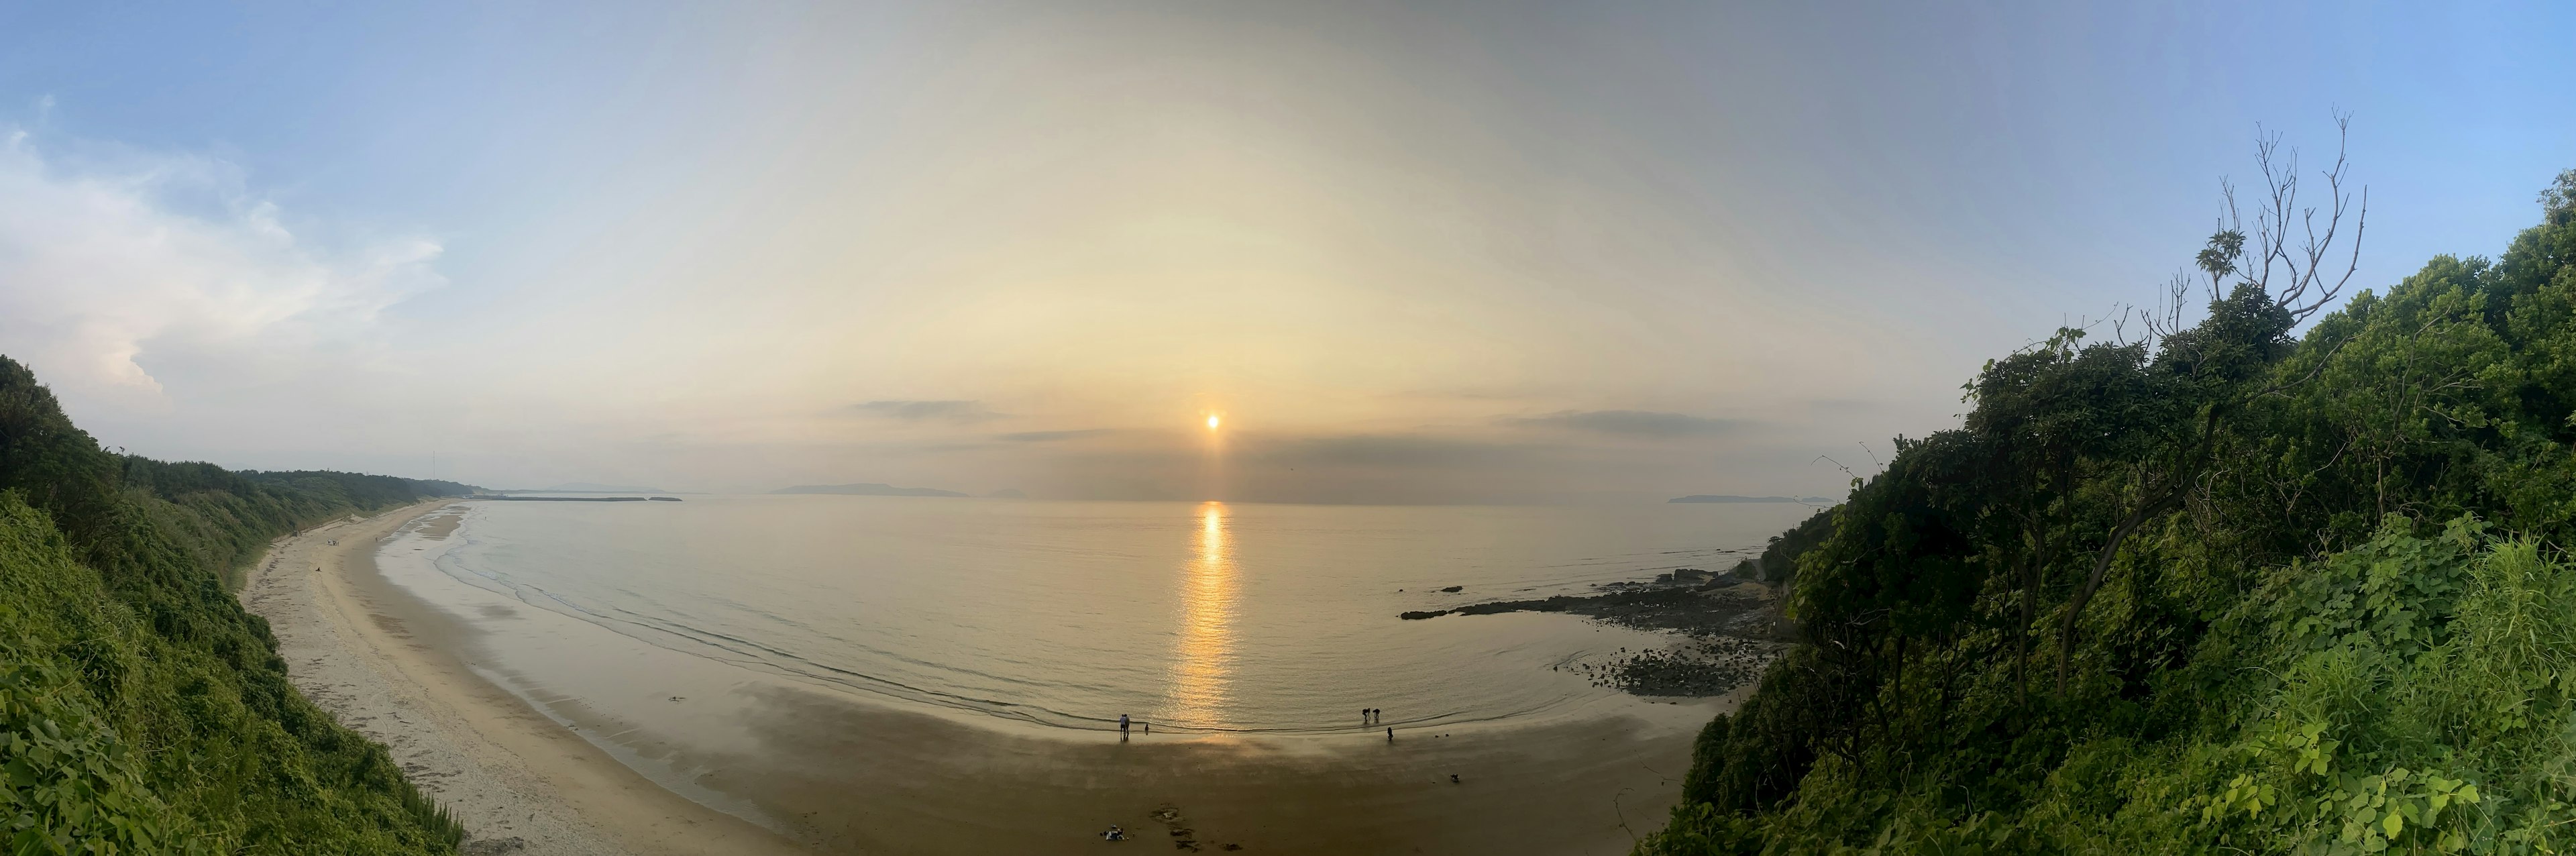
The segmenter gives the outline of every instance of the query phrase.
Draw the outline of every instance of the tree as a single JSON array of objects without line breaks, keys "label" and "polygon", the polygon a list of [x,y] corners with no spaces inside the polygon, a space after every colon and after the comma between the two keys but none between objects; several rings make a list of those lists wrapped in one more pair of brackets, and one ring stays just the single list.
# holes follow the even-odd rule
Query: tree
[{"label": "tree", "polygon": [[[2349,115],[2338,115],[2339,149],[2332,167],[2321,172],[2329,204],[2322,224],[2316,207],[2300,204],[2297,154],[2281,152],[2277,133],[2257,139],[2257,159],[2266,192],[2248,234],[2232,184],[2221,183],[2227,213],[2193,262],[2207,280],[2207,313],[2195,326],[2182,327],[2187,278],[2176,277],[2163,315],[2146,317],[2144,343],[2155,349],[2153,393],[2171,410],[2190,412],[2187,420],[2152,420],[2137,425],[2139,447],[2116,468],[2127,489],[2118,492],[2125,507],[2099,549],[2093,566],[2062,612],[2058,637],[2057,690],[2066,692],[2075,638],[2084,610],[2101,588],[2122,545],[2148,521],[2174,507],[2199,485],[2228,422],[2250,402],[2312,381],[2315,375],[2268,383],[2268,370],[2294,350],[2296,327],[2340,298],[2354,273],[2367,218],[2366,189],[2357,204],[2346,188]],[[2348,214],[2352,230],[2348,247],[2340,247]]]}]

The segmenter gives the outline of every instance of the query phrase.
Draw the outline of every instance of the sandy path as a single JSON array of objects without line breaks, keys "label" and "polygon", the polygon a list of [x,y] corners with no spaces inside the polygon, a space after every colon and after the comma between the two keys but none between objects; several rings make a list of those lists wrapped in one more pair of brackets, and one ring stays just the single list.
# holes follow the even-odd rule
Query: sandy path
[{"label": "sandy path", "polygon": [[441,622],[391,593],[374,569],[375,550],[394,531],[449,504],[435,501],[339,522],[280,541],[248,577],[240,596],[247,608],[269,620],[297,688],[343,723],[390,747],[394,759],[423,790],[451,808],[469,831],[468,854],[750,854],[807,852],[772,833],[664,790],[475,675],[444,651]]}]

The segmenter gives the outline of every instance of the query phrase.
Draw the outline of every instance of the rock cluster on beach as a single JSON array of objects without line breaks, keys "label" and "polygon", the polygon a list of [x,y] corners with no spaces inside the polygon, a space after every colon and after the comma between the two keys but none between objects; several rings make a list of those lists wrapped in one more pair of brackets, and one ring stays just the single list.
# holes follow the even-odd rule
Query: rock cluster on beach
[{"label": "rock cluster on beach", "polygon": [[1755,681],[1781,648],[1779,643],[1724,636],[1699,639],[1672,648],[1634,652],[1598,668],[1595,684],[1643,696],[1678,696],[1699,697],[1719,695]]},{"label": "rock cluster on beach", "polygon": [[1632,652],[1624,649],[1608,661],[1570,665],[1597,684],[1641,696],[1715,696],[1752,683],[1788,643],[1777,608],[1778,593],[1766,585],[1751,583],[1734,573],[1679,568],[1648,581],[1625,581],[1594,585],[1602,594],[1555,596],[1541,599],[1491,602],[1448,609],[1400,613],[1401,619],[1422,620],[1448,615],[1478,615],[1520,611],[1565,612],[1632,629],[1672,632],[1685,638],[1668,648]]}]

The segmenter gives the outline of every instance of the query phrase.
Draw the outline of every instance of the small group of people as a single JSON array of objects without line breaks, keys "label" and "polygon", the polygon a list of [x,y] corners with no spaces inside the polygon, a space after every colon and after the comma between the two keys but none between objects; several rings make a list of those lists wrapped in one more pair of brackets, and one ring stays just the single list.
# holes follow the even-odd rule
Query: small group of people
[{"label": "small group of people", "polygon": [[[1371,708],[1364,708],[1362,712],[1363,718],[1363,725],[1376,724],[1383,724],[1381,709]],[[1386,730],[1388,742],[1392,743],[1394,739],[1393,729],[1389,726]]]},{"label": "small group of people", "polygon": [[1144,733],[1150,734],[1150,723],[1142,723],[1140,722],[1132,723],[1129,714],[1121,714],[1118,720],[1118,727],[1123,735],[1130,731],[1131,724],[1140,724]]}]

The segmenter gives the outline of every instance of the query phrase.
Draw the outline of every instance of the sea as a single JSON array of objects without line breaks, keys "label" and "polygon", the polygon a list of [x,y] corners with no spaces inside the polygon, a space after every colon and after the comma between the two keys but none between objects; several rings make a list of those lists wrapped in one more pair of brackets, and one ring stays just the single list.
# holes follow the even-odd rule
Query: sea
[{"label": "sea", "polygon": [[[1021,731],[1094,734],[1126,715],[1165,734],[1290,735],[1353,729],[1363,708],[1381,709],[1386,726],[1520,724],[1641,704],[1595,678],[1602,663],[1675,640],[1563,614],[1520,613],[1400,620],[1400,612],[1588,592],[1682,568],[1728,569],[1814,510],[1798,504],[1644,504],[1625,506],[1380,506],[1181,502],[1091,502],[812,495],[691,496],[677,502],[465,502],[451,508],[456,528],[411,526],[384,543],[378,561],[385,579],[481,633],[468,656],[478,670],[543,709],[616,711],[714,690],[735,673]],[[609,681],[598,676],[628,663],[661,663]],[[544,614],[543,632],[529,630],[530,610]],[[644,685],[667,673],[677,689]]]}]

